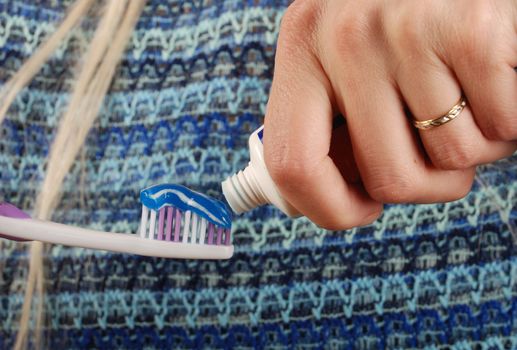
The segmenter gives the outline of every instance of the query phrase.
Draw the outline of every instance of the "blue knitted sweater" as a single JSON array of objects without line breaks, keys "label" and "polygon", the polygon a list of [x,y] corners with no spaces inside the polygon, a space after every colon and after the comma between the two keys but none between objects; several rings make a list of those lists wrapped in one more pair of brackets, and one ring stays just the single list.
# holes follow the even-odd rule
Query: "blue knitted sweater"
[{"label": "blue knitted sweater", "polygon": [[[390,205],[374,225],[338,233],[320,229],[306,219],[290,220],[272,207],[259,208],[236,219],[233,228],[236,253],[232,260],[220,262],[166,260],[54,246],[47,254],[46,347],[56,349],[93,348],[115,349],[146,348],[273,349],[298,348],[361,349],[393,348],[462,349],[517,349],[517,253],[512,236],[517,234],[517,156],[479,169],[472,192],[461,201],[436,205]],[[63,197],[53,220],[110,231],[135,232],[139,221],[138,190],[153,184],[172,181],[220,198],[220,180],[248,163],[247,139],[250,132],[261,125],[271,81],[277,33],[288,0],[150,0],[143,13],[94,128],[63,187]],[[45,160],[59,120],[68,99],[75,64],[93,31],[87,19],[82,30],[75,30],[29,86],[19,95],[0,129],[0,198],[30,211],[44,174]],[[38,1],[0,0],[0,80],[5,82],[54,28],[71,1],[42,0]],[[16,243],[0,239],[0,349],[11,349],[16,332],[27,272],[27,253]]]}]

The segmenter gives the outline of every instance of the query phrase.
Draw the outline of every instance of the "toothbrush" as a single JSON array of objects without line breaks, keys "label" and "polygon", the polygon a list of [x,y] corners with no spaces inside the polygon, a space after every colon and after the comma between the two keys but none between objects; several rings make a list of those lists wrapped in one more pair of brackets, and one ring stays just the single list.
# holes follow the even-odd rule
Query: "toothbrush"
[{"label": "toothbrush", "polygon": [[140,228],[137,234],[130,234],[103,232],[46,221],[31,219],[29,215],[9,203],[0,203],[0,237],[19,241],[34,240],[63,245],[166,258],[191,259],[229,259],[233,254],[234,248],[231,242],[231,215],[224,203],[179,185],[171,184],[162,184],[150,187],[141,191],[140,198],[142,205]]}]

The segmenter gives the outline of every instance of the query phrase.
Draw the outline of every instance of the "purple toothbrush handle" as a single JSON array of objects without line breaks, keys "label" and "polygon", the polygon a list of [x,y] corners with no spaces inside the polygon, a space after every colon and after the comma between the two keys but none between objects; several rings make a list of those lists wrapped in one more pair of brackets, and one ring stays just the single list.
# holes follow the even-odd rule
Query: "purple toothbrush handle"
[{"label": "purple toothbrush handle", "polygon": [[[0,216],[22,219],[30,219],[30,216],[26,213],[11,204],[3,202],[0,202]],[[1,233],[1,226],[0,229],[0,237],[16,241],[23,242],[27,242],[28,240],[19,239],[14,237],[9,236]]]}]

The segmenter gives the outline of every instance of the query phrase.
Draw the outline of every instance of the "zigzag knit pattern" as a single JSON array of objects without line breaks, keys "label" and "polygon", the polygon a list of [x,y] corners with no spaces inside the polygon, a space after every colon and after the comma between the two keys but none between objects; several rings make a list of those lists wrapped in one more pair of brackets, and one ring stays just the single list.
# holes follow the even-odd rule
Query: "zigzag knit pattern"
[{"label": "zigzag knit pattern", "polygon": [[[233,228],[236,253],[230,261],[176,261],[53,246],[47,256],[46,347],[58,349],[167,349],[253,349],[309,348],[314,349],[517,349],[517,253],[514,240],[517,235],[517,155],[511,158],[479,169],[471,194],[457,202],[434,205],[389,205],[380,219],[370,226],[337,233],[320,229],[306,219],[289,220],[273,207],[262,207],[235,219]],[[63,186],[63,198],[53,220],[107,231],[136,232],[139,220],[138,190],[156,183],[175,182],[220,198],[220,180],[248,164],[247,135],[262,123],[272,76],[275,47],[280,21],[289,0],[209,1],[150,0],[134,33],[100,115],[80,156]],[[30,211],[44,174],[45,161],[61,115],[68,100],[75,66],[93,31],[92,19],[86,19],[79,30],[74,31],[28,87],[19,94],[0,130],[0,198]],[[0,79],[5,83],[61,20],[71,1],[42,0],[36,5],[20,0],[0,0]],[[12,348],[21,311],[28,261],[27,253],[18,243],[0,240],[0,349]]]}]

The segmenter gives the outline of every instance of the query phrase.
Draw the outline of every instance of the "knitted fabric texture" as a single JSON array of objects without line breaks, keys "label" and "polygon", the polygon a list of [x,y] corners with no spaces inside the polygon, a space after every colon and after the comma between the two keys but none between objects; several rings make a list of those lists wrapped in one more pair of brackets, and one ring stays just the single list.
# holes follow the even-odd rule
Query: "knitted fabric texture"
[{"label": "knitted fabric texture", "polygon": [[[233,228],[236,253],[232,260],[219,262],[169,260],[53,246],[47,254],[46,347],[57,349],[208,348],[212,349],[293,348],[371,349],[386,348],[469,349],[517,349],[517,255],[513,239],[517,234],[517,156],[479,169],[471,194],[457,202],[435,205],[389,205],[380,219],[372,225],[343,232],[322,230],[304,218],[290,220],[272,207],[259,208],[235,219]],[[144,10],[98,119],[63,188],[63,197],[53,220],[107,231],[136,232],[139,220],[138,190],[157,183],[175,182],[221,199],[220,182],[228,175],[245,166],[249,158],[247,143],[249,133],[262,124],[272,76],[276,37],[288,0],[207,0],[201,1],[151,0]],[[75,30],[29,86],[20,93],[0,130],[0,198],[30,211],[44,175],[45,161],[63,109],[68,101],[74,67],[92,35],[92,18],[86,20],[82,30]],[[25,1],[0,1],[0,78],[4,83],[55,27],[71,2],[42,0],[35,5]],[[0,349],[11,349],[17,331],[29,258],[19,243],[0,240]]]}]

